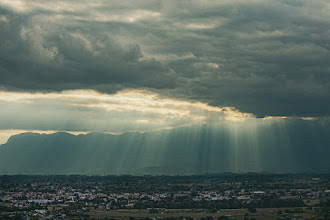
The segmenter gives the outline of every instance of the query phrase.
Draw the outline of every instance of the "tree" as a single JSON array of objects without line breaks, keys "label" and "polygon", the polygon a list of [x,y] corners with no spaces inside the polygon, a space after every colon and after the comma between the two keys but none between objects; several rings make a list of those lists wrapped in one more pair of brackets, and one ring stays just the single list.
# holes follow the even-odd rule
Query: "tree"
[{"label": "tree", "polygon": [[254,206],[250,206],[248,209],[248,211],[252,213],[256,213],[257,211],[255,207]]}]

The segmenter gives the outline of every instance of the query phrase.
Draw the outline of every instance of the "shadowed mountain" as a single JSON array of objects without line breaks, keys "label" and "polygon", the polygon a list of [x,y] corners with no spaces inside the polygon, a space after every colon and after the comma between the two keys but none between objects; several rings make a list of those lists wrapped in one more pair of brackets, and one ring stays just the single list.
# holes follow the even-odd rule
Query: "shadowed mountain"
[{"label": "shadowed mountain", "polygon": [[43,134],[25,133],[12,136],[7,143],[0,146],[0,173],[5,174],[136,174],[179,174],[177,175],[229,172],[330,172],[330,135],[329,123],[313,121],[293,120],[288,120],[284,123],[280,122],[266,125],[264,121],[259,124],[239,123],[231,123],[215,126],[206,126],[190,127],[146,133],[127,133],[119,135],[96,133],[75,136],[67,133]]}]

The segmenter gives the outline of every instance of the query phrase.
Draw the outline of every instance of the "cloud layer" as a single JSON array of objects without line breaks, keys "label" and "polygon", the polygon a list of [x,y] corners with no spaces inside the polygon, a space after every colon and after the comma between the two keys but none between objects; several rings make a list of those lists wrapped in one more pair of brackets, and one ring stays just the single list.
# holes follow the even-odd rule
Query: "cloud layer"
[{"label": "cloud layer", "polygon": [[111,95],[101,94],[91,90],[72,90],[63,92],[43,93],[9,92],[0,92],[0,119],[1,121],[0,130],[17,129],[52,131],[64,130],[65,131],[79,131],[92,132],[90,131],[121,133],[126,132],[142,132],[186,126],[217,123],[228,121],[229,122],[239,122],[256,118],[252,114],[242,113],[237,110],[230,107],[219,108],[210,106],[204,103],[183,101],[161,97],[160,95],[150,92],[139,90],[126,90]]},{"label": "cloud layer", "polygon": [[250,112],[258,117],[273,116],[302,116],[306,117],[329,116],[330,108],[330,5],[328,1],[289,0],[269,1],[265,0],[197,1],[111,1],[40,1],[0,0],[0,83],[3,90],[19,91],[46,92],[81,89],[91,89],[109,94],[126,89],[141,89],[155,92],[170,98],[207,103],[212,106],[220,107],[231,106],[243,112]]}]

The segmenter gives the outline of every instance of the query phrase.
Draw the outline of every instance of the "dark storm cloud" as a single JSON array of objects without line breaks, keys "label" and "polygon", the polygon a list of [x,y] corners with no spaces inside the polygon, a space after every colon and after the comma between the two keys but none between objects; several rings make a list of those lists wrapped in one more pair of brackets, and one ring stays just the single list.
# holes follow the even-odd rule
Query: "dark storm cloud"
[{"label": "dark storm cloud", "polygon": [[154,59],[144,59],[139,45],[132,43],[126,45],[122,45],[105,33],[96,33],[91,30],[89,32],[78,27],[64,27],[63,25],[51,23],[51,18],[35,15],[33,16],[29,15],[19,16],[2,10],[2,14],[10,21],[1,23],[1,29],[6,31],[1,34],[1,50],[0,54],[1,58],[1,71],[0,80],[2,85],[12,89],[43,90],[57,90],[87,88],[93,88],[101,91],[110,92],[127,87],[171,88],[175,86],[175,78],[174,71]]},{"label": "dark storm cloud", "polygon": [[5,89],[34,90],[57,90],[90,88],[104,92],[112,92],[127,88],[145,88],[172,97],[202,101],[217,106],[233,106],[244,112],[250,112],[258,116],[277,115],[318,116],[328,116],[330,111],[330,13],[330,4],[326,1],[268,1],[264,0],[242,1],[182,1],[178,2],[158,1],[111,2],[105,1],[86,2],[69,1],[54,3],[43,1],[35,1],[30,4],[18,4],[0,0],[1,12],[0,26],[1,30],[0,39],[0,83]]}]

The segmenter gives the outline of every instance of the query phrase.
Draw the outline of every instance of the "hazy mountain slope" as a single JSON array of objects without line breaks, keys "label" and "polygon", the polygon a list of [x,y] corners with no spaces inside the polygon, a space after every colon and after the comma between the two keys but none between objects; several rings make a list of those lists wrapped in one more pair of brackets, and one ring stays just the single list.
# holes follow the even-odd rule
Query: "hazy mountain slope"
[{"label": "hazy mountain slope", "polygon": [[75,136],[67,133],[43,134],[26,133],[12,136],[6,144],[0,146],[0,173],[63,174],[79,173],[94,174],[109,174],[134,173],[144,173],[143,167],[157,167],[150,172],[155,175],[158,171],[168,174],[173,170],[183,175],[185,171],[189,174],[208,172],[250,172],[270,171],[275,172],[330,172],[330,131],[328,124],[321,127],[314,122],[296,121],[265,127],[240,127],[231,127],[227,125],[212,127],[205,126],[185,128],[146,133],[128,133],[120,135],[115,135],[94,133]]}]

